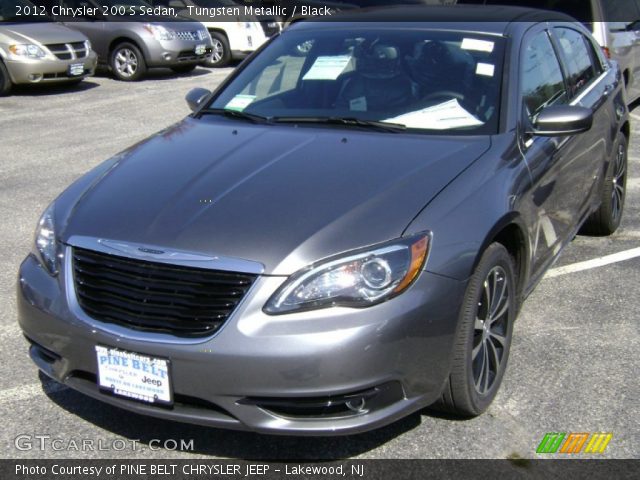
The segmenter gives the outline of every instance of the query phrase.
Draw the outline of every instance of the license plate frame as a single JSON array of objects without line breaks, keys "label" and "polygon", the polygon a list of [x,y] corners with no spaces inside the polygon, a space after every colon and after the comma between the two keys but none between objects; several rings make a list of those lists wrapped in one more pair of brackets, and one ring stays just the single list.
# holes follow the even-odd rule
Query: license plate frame
[{"label": "license plate frame", "polygon": [[68,66],[67,72],[70,77],[77,77],[83,75],[85,70],[84,65],[83,63],[73,63]]},{"label": "license plate frame", "polygon": [[102,345],[96,345],[95,349],[97,365],[97,383],[100,390],[108,392],[118,397],[131,399],[140,401],[146,404],[156,404],[168,406],[173,405],[173,384],[171,376],[171,363],[169,359],[147,355]]}]

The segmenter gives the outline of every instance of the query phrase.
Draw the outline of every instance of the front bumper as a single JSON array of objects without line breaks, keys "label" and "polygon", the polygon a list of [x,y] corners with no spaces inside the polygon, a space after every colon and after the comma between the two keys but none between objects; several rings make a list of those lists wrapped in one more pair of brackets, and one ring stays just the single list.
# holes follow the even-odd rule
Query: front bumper
[{"label": "front bumper", "polygon": [[[352,434],[383,426],[432,403],[438,398],[449,369],[451,349],[465,283],[424,272],[406,292],[390,301],[365,309],[334,308],[296,314],[269,316],[262,312],[262,306],[283,281],[284,277],[261,277],[225,325],[213,337],[199,340],[165,339],[152,334],[116,329],[88,318],[74,306],[74,293],[66,267],[56,278],[49,276],[32,255],[21,264],[18,288],[19,324],[31,344],[30,355],[39,368],[50,377],[92,397],[134,412],[188,423],[269,433],[305,435]],[[170,358],[175,404],[170,408],[141,403],[101,392],[96,385],[97,367],[95,345],[108,346],[152,356]],[[378,393],[378,398],[368,401],[367,410],[331,413],[326,410],[306,411],[302,415],[272,405],[284,400],[295,406],[297,402],[348,396],[358,392]]]},{"label": "front bumper", "polygon": [[[200,64],[206,61],[212,52],[212,45],[210,39],[200,40],[185,40],[176,39],[164,41],[154,41],[146,43],[145,59],[149,67],[168,67],[189,64]],[[199,53],[195,51],[198,46],[205,46],[205,53]]]},{"label": "front bumper", "polygon": [[[9,72],[13,84],[26,84],[73,81],[91,76],[95,73],[97,62],[97,56],[95,52],[91,51],[87,57],[65,60],[22,59],[18,60],[8,59],[5,64]],[[84,71],[82,75],[69,76],[69,65],[80,64],[84,64]]]}]

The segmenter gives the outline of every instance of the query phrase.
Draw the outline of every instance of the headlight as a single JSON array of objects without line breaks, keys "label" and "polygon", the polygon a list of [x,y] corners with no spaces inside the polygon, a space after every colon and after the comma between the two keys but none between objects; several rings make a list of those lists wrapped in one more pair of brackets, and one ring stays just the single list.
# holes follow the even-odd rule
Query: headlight
[{"label": "headlight", "polygon": [[84,42],[85,49],[86,51],[88,55],[91,50],[91,44],[89,40],[87,40],[85,41]]},{"label": "headlight", "polygon": [[269,314],[278,314],[336,306],[355,307],[367,307],[389,299],[405,290],[414,280],[425,263],[429,249],[430,239],[429,234],[421,234],[364,251],[356,252],[306,268],[290,277],[270,299],[264,307],[264,311]]},{"label": "headlight", "polygon": [[54,206],[52,203],[42,215],[38,223],[35,234],[35,243],[36,251],[41,262],[51,274],[56,274],[58,265],[57,254],[57,246],[54,223]]},{"label": "headlight", "polygon": [[9,51],[14,55],[22,57],[31,58],[43,58],[47,56],[47,52],[43,49],[37,45],[33,44],[16,44],[12,45],[9,45]]},{"label": "headlight", "polygon": [[211,38],[209,32],[206,30],[199,30],[198,33],[199,40],[208,40]]},{"label": "headlight", "polygon": [[151,24],[144,24],[143,26],[147,31],[153,35],[156,40],[172,40],[176,38],[175,31],[168,29],[164,26]]}]

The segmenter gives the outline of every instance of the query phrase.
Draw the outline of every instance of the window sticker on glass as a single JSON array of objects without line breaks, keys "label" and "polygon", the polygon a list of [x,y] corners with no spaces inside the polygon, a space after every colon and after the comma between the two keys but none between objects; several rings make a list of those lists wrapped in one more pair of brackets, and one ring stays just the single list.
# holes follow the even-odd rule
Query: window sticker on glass
[{"label": "window sticker on glass", "polygon": [[229,102],[225,107],[226,109],[231,110],[242,111],[252,103],[256,97],[255,95],[247,95],[239,94],[232,98]]},{"label": "window sticker on glass", "polygon": [[409,128],[418,128],[440,130],[465,127],[470,127],[483,125],[483,122],[475,117],[461,106],[455,98],[444,103],[384,120],[387,122],[402,124]]},{"label": "window sticker on glass", "polygon": [[362,96],[350,100],[350,110],[353,111],[363,111],[363,112],[367,111],[367,104],[366,97]]},{"label": "window sticker on glass", "polygon": [[467,38],[463,38],[460,48],[464,50],[468,50],[486,52],[491,53],[494,48],[494,42],[483,40]]},{"label": "window sticker on glass", "polygon": [[337,56],[319,56],[312,66],[304,76],[302,80],[333,80],[337,79],[347,66],[352,58],[351,55],[341,55]]},{"label": "window sticker on glass", "polygon": [[478,63],[476,69],[476,74],[479,75],[487,76],[492,77],[494,76],[495,68],[496,67],[492,64],[484,63]]}]

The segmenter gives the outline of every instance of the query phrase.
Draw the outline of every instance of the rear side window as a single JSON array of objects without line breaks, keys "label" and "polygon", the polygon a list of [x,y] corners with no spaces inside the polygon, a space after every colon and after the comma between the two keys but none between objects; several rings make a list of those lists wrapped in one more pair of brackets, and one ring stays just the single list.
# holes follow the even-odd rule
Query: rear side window
[{"label": "rear side window", "polygon": [[563,55],[568,72],[568,84],[571,97],[578,95],[595,79],[599,72],[596,65],[594,65],[593,50],[590,51],[586,38],[579,32],[570,28],[558,27],[554,29]]},{"label": "rear side window", "polygon": [[554,104],[562,104],[567,102],[567,94],[561,69],[547,32],[541,32],[529,38],[524,43],[521,67],[521,89],[528,115],[533,120],[538,113],[546,106]]}]

